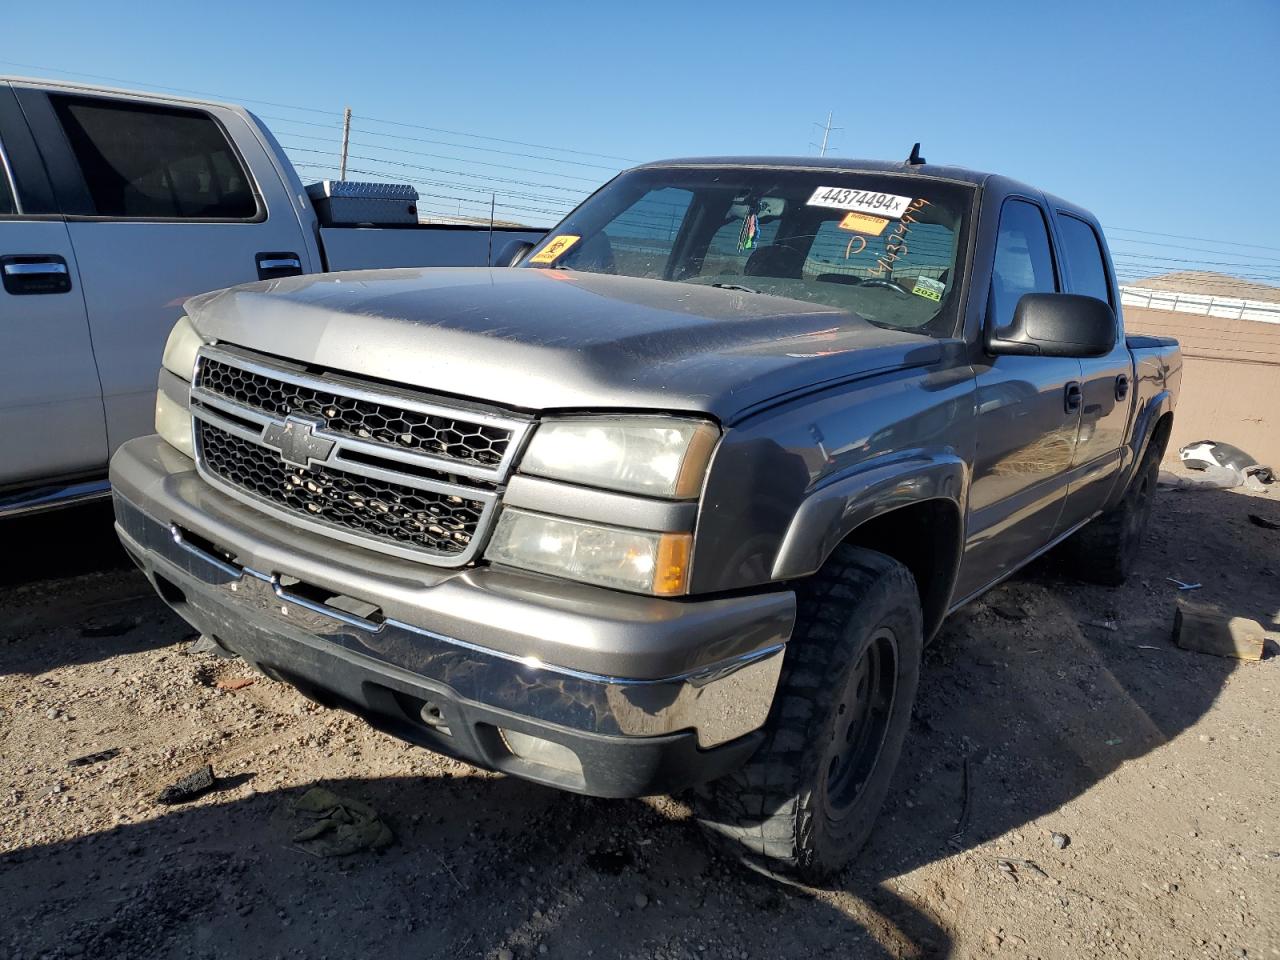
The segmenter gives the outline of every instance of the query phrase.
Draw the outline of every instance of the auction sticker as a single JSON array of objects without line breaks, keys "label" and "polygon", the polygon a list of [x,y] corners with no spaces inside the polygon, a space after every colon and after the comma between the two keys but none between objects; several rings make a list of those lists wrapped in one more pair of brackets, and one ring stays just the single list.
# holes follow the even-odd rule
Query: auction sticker
[{"label": "auction sticker", "polygon": [[912,202],[912,198],[885,193],[849,188],[819,186],[814,192],[807,205],[875,214],[891,218],[900,218]]},{"label": "auction sticker", "polygon": [[530,259],[530,263],[548,264],[552,263],[571,248],[574,244],[581,239],[579,235],[558,235],[547,243],[543,249]]},{"label": "auction sticker", "polygon": [[939,303],[947,285],[938,280],[921,276],[918,278],[911,293]]},{"label": "auction sticker", "polygon": [[855,212],[849,212],[839,223],[840,229],[876,236],[880,235],[890,220],[880,217],[875,217]]}]

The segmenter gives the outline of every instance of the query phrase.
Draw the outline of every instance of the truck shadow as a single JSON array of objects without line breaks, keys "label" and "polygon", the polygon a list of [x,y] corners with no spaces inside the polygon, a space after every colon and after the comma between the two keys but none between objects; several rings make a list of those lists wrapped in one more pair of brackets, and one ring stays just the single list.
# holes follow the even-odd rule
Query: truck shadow
[{"label": "truck shadow", "polygon": [[[974,884],[1061,883],[1073,856],[1109,843],[1110,824],[1098,823],[1092,836],[1078,836],[1054,815],[1116,770],[1183,735],[1211,708],[1240,662],[1179,649],[1173,641],[1174,610],[1181,589],[1166,578],[1201,584],[1194,599],[1218,604],[1225,614],[1251,617],[1270,629],[1280,623],[1279,534],[1249,520],[1249,514],[1280,522],[1280,501],[1225,491],[1160,492],[1137,571],[1121,589],[1087,586],[1066,578],[1058,558],[1051,555],[953,616],[927,652],[912,732],[877,832],[859,860],[834,887],[854,891],[904,881],[916,895],[943,908],[937,922],[950,927],[944,899],[933,896],[928,876],[912,882],[912,872],[950,855],[968,853],[959,866]],[[1056,830],[1070,836],[1062,850],[1051,839]],[[1061,885],[1059,898],[1065,910],[1074,894]],[[1000,867],[999,858],[1014,858],[1014,876]],[[1017,867],[1029,859],[1038,871]]]},{"label": "truck shadow", "polygon": [[172,808],[156,819],[108,828],[91,835],[20,850],[0,859],[0,893],[12,922],[0,935],[0,956],[126,956],[133,960],[174,955],[226,958],[301,956],[425,956],[495,958],[506,948],[516,957],[600,957],[757,958],[763,956],[881,958],[947,955],[951,940],[926,913],[893,898],[849,896],[838,903],[755,876],[711,854],[694,826],[669,804],[594,800],[495,776],[447,775],[328,780],[322,786],[375,807],[397,836],[388,850],[317,860],[290,843],[300,824],[289,812],[304,788],[256,793],[243,786],[185,807]]},{"label": "truck shadow", "polygon": [[95,662],[147,648],[168,645],[194,633],[159,600],[150,584],[127,557],[115,533],[110,503],[94,503],[38,515],[0,521],[0,543],[16,545],[17,549],[0,551],[0,676],[22,672],[35,674],[71,665]]},{"label": "truck shadow", "polygon": [[127,569],[132,567],[114,532],[112,507],[108,500],[46,513],[0,521],[0,541],[20,546],[19,550],[0,551],[0,588],[9,588],[46,579],[71,577],[91,573]]},{"label": "truck shadow", "polygon": [[[0,892],[14,921],[0,953],[149,957],[185,951],[212,957],[373,954],[492,957],[509,948],[515,957],[547,956],[806,957],[941,957],[976,953],[985,927],[947,884],[1053,883],[1064,875],[1070,858],[1109,843],[1107,822],[1069,828],[1070,845],[1060,850],[1050,840],[1058,812],[1120,767],[1187,733],[1220,695],[1237,662],[1180,650],[1170,640],[1176,588],[1166,577],[1204,584],[1196,596],[1266,623],[1280,617],[1275,547],[1280,534],[1248,522],[1249,512],[1280,522],[1280,502],[1221,491],[1161,493],[1139,571],[1119,590],[1077,585],[1043,562],[954,616],[926,654],[924,678],[905,756],[875,835],[856,864],[822,891],[770,882],[708,851],[683,805],[675,801],[613,802],[577,797],[452,765],[446,773],[341,779],[325,785],[375,806],[394,828],[399,842],[384,853],[316,861],[292,847],[287,807],[301,788],[252,791],[253,783],[148,820],[19,849],[0,861]],[[1033,862],[1045,878],[1020,864],[1012,877],[998,866],[998,857]],[[1065,883],[1054,891],[1066,908],[1078,894]],[[945,858],[954,865],[946,875],[926,869]],[[406,772],[418,766],[406,750]]]}]

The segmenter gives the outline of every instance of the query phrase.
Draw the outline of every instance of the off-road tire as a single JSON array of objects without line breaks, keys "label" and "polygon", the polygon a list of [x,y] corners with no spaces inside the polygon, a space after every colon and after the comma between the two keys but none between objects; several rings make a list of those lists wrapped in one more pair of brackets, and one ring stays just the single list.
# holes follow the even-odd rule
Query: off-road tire
[{"label": "off-road tire", "polygon": [[761,746],[738,772],[702,787],[693,798],[696,818],[723,850],[768,873],[783,873],[816,882],[845,866],[869,838],[901,753],[918,684],[923,640],[922,614],[915,580],[903,565],[882,554],[862,548],[841,545],[822,569],[799,587],[797,622],[786,651],[779,683]]},{"label": "off-road tire", "polygon": [[1153,444],[1148,449],[1132,477],[1123,497],[1117,505],[1092,520],[1065,542],[1065,555],[1069,562],[1067,567],[1075,577],[1086,582],[1115,587],[1123,585],[1135,565],[1148,524],[1157,485],[1162,449]]}]

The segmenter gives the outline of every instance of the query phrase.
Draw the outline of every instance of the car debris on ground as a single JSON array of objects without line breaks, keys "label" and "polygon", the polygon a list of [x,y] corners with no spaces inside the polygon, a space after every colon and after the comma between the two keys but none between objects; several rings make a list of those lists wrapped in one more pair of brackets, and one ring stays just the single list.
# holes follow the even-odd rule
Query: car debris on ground
[{"label": "car debris on ground", "polygon": [[308,824],[291,837],[294,846],[313,856],[320,857],[344,856],[360,852],[383,850],[393,842],[393,833],[373,808],[363,802],[339,795],[323,787],[314,787],[292,804],[292,813]]},{"label": "car debris on ground", "polygon": [[214,788],[215,782],[212,765],[206,764],[175,781],[161,790],[156,799],[159,804],[170,805],[185,803],[198,798]]}]

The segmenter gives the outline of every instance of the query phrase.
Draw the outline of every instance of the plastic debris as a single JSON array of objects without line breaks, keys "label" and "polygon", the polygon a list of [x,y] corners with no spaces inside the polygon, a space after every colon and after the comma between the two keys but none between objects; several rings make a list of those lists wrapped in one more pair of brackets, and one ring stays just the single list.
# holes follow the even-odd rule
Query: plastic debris
[{"label": "plastic debris", "polygon": [[1270,467],[1262,465],[1240,448],[1220,441],[1204,440],[1184,445],[1179,452],[1180,459],[1185,467],[1203,474],[1201,478],[1176,478],[1174,486],[1185,488],[1226,489],[1242,486],[1261,491],[1276,480],[1274,472]]},{"label": "plastic debris", "polygon": [[119,748],[110,748],[108,749],[84,755],[68,761],[67,766],[73,768],[87,766],[110,760],[116,756],[121,752]]}]

